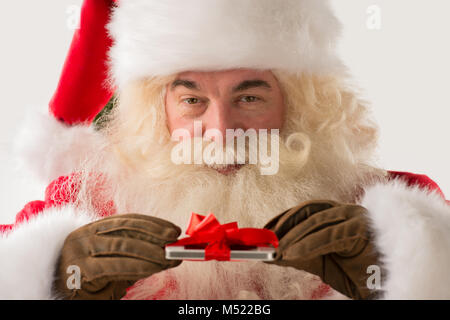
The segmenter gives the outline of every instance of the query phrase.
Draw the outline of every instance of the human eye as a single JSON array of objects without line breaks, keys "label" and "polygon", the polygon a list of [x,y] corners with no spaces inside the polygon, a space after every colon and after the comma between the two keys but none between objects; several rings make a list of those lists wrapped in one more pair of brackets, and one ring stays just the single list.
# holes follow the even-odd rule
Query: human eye
[{"label": "human eye", "polygon": [[184,103],[190,105],[194,105],[199,103],[201,101],[197,98],[193,97],[188,97],[190,98],[186,98],[181,101]]},{"label": "human eye", "polygon": [[195,117],[199,116],[206,110],[207,106],[207,100],[199,97],[191,96],[185,96],[180,98],[179,102],[180,110],[184,116],[189,117]]},{"label": "human eye", "polygon": [[254,103],[262,101],[262,99],[256,96],[248,95],[243,96],[239,97],[238,101],[240,102],[247,103]]}]

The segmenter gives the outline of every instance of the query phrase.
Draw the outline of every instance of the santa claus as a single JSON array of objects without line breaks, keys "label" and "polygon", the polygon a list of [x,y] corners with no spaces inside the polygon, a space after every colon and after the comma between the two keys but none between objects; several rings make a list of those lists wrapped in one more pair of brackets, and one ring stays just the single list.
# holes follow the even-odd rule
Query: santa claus
[{"label": "santa claus", "polygon": [[[334,48],[341,27],[325,0],[198,0],[194,1],[122,0],[85,0],[82,10],[81,28],[76,32],[57,91],[50,104],[51,118],[42,117],[28,125],[19,146],[32,169],[48,182],[44,200],[27,203],[12,225],[3,225],[0,243],[0,298],[9,299],[227,299],[450,298],[450,281],[446,267],[450,259],[450,208],[438,186],[424,175],[387,171],[376,166],[374,150],[377,144],[377,130],[366,105],[358,96]],[[267,228],[276,234],[279,240],[274,262],[194,261],[166,260],[164,249],[182,234],[192,212],[203,214],[212,212],[223,223],[237,221],[240,227]],[[239,135],[257,131],[257,140],[270,143],[266,154],[277,154],[272,172],[264,174],[268,161],[249,161],[255,148],[245,145],[244,163],[235,161],[240,153],[229,147],[229,132]],[[225,150],[227,161],[209,161],[194,151],[181,162],[173,160],[180,143],[174,139],[180,131],[186,133],[182,140],[195,151],[195,138],[200,137],[200,150]],[[96,117],[115,92],[112,109]]]}]

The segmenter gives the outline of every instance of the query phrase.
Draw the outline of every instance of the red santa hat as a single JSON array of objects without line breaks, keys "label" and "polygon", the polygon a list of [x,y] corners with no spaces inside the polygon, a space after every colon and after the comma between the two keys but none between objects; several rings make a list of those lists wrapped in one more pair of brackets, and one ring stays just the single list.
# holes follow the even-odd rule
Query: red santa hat
[{"label": "red santa hat", "polygon": [[220,70],[237,68],[276,69],[294,73],[332,74],[345,72],[345,68],[335,52],[334,46],[342,26],[331,11],[329,0],[193,0],[189,1],[171,0],[120,0],[85,0],[81,12],[80,28],[75,33],[56,92],[50,103],[50,111],[58,119],[68,124],[91,122],[112,96],[115,88],[119,89],[131,81],[151,76],[166,75],[189,70]]},{"label": "red santa hat", "polygon": [[108,74],[107,53],[113,42],[108,34],[106,26],[110,18],[111,9],[116,1],[110,0],[85,0],[81,9],[80,26],[75,32],[62,72],[57,88],[49,104],[50,113],[59,120],[69,125],[86,122],[90,123],[106,104],[115,90],[106,81]]}]

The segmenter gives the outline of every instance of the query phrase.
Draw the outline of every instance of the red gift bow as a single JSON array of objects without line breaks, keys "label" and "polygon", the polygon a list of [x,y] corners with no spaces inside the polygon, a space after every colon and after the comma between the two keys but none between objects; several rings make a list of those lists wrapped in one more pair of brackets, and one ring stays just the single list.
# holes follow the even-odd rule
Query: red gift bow
[{"label": "red gift bow", "polygon": [[220,224],[212,213],[207,216],[192,213],[186,233],[190,237],[182,239],[167,246],[174,246],[197,245],[206,244],[205,253],[205,260],[230,261],[230,246],[234,245],[255,246],[264,246],[273,245],[275,248],[278,247],[278,240],[274,232],[266,229],[246,228],[239,229],[237,222],[228,223],[223,225]]}]

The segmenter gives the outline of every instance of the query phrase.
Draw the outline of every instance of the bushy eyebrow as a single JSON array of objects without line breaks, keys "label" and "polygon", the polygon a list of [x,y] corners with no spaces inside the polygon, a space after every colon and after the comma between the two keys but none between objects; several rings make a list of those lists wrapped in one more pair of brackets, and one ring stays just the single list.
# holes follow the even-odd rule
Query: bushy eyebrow
[{"label": "bushy eyebrow", "polygon": [[196,82],[188,80],[178,79],[171,84],[171,90],[175,90],[174,89],[179,86],[183,86],[189,89],[200,90],[199,87]]},{"label": "bushy eyebrow", "polygon": [[234,87],[232,91],[235,92],[244,91],[253,88],[266,88],[270,90],[272,89],[268,82],[267,82],[263,80],[255,79],[257,80],[246,80]]},{"label": "bushy eyebrow", "polygon": [[[232,89],[232,92],[238,92],[247,90],[253,88],[266,88],[270,90],[271,90],[271,87],[268,82],[263,80],[256,79],[254,80],[245,80],[240,83]],[[176,79],[171,85],[171,90],[173,90],[177,87],[179,86],[183,86],[189,89],[198,90],[200,90],[200,88],[196,82],[188,80],[180,79]]]}]

